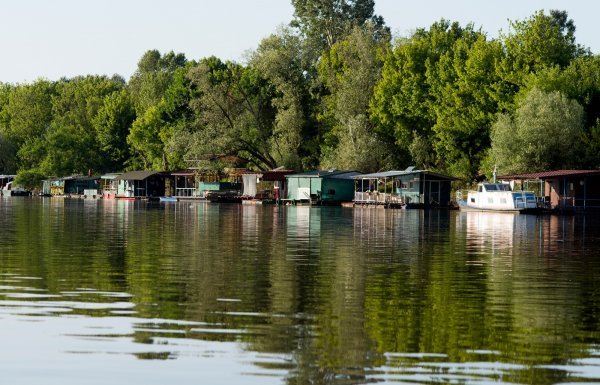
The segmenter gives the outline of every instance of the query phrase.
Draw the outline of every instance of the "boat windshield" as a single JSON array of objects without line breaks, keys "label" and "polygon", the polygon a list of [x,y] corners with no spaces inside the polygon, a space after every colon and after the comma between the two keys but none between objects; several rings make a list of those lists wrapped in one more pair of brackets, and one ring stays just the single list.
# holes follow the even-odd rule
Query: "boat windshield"
[{"label": "boat windshield", "polygon": [[484,184],[485,190],[488,191],[511,191],[510,185],[509,184],[497,183],[495,184]]}]

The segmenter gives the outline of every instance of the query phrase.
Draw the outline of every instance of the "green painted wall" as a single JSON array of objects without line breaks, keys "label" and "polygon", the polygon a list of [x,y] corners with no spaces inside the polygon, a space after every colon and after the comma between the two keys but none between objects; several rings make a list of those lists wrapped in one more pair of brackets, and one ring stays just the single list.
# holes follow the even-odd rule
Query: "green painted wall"
[{"label": "green painted wall", "polygon": [[354,180],[348,179],[326,178],[292,177],[288,177],[288,190],[287,199],[298,200],[302,199],[298,194],[298,188],[310,188],[310,194],[319,195],[321,200],[338,201],[352,201],[354,196]]},{"label": "green painted wall", "polygon": [[330,178],[325,178],[327,179],[323,179],[323,188],[321,194],[321,200],[344,201],[352,201],[354,198],[354,180]]},{"label": "green painted wall", "polygon": [[207,191],[213,191],[234,190],[240,190],[241,192],[242,187],[242,183],[232,182],[206,182],[200,181],[198,185],[198,191],[200,195]]},{"label": "green painted wall", "polygon": [[322,181],[321,178],[299,177],[291,177],[286,180],[288,180],[288,184],[287,199],[297,200],[304,199],[298,196],[298,188],[310,188],[310,194],[318,194],[321,190],[321,185]]}]

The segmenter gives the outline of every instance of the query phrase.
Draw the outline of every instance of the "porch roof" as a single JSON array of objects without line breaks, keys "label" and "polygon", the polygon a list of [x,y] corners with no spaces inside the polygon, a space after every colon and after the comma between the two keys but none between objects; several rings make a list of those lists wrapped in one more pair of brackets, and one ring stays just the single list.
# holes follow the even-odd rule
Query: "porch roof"
[{"label": "porch roof", "polygon": [[439,179],[452,181],[460,179],[453,177],[440,174],[434,173],[428,170],[405,170],[401,171],[397,170],[390,170],[392,171],[387,171],[375,173],[358,175],[353,178],[356,179],[372,179],[391,178],[400,176],[404,176],[414,174],[420,174],[429,175]]},{"label": "porch roof", "polygon": [[103,175],[99,178],[104,179],[110,179],[108,180],[114,179],[123,173],[108,173]]},{"label": "porch roof", "polygon": [[195,174],[196,173],[192,170],[177,170],[179,171],[174,171],[170,173],[173,176],[194,176]]},{"label": "porch roof", "polygon": [[356,176],[362,174],[352,170],[315,170],[313,171],[296,174],[290,174],[285,176],[288,178],[324,178],[347,179],[352,179]]},{"label": "porch roof", "polygon": [[113,180],[143,180],[151,176],[160,173],[156,171],[151,171],[143,170],[141,171],[134,171],[125,173],[118,176]]}]

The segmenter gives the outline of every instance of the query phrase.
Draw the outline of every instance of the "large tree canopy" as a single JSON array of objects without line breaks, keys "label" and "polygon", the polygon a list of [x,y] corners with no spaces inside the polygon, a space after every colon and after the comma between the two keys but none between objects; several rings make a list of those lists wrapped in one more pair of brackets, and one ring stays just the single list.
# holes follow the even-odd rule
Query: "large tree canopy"
[{"label": "large tree canopy", "polygon": [[540,171],[552,169],[578,167],[580,160],[576,155],[583,136],[583,108],[575,101],[569,99],[559,92],[546,93],[534,87],[527,95],[513,117],[507,114],[502,114],[492,128],[492,157],[502,174]]},{"label": "large tree canopy", "polygon": [[356,27],[347,38],[335,44],[329,52],[324,55],[319,67],[319,75],[329,94],[323,97],[324,108],[320,118],[328,129],[323,148],[322,165],[327,168],[353,169],[374,172],[392,164],[392,152],[390,146],[374,131],[369,115],[369,105],[375,86],[381,77],[382,59],[384,53],[388,48],[388,41],[380,41],[374,38],[373,30],[374,26],[367,24],[362,27]]},{"label": "large tree canopy", "polygon": [[213,155],[233,155],[246,160],[259,169],[264,170],[278,167],[272,152],[271,140],[274,127],[275,113],[271,101],[275,94],[274,87],[267,82],[256,69],[239,65],[231,62],[223,62],[216,58],[208,58],[189,70],[188,75],[193,85],[197,88],[199,96],[191,100],[191,105],[196,113],[198,130],[195,134],[196,156],[200,158]]},{"label": "large tree canopy", "polygon": [[375,0],[291,0],[294,7],[294,19],[291,26],[298,27],[311,43],[315,44],[321,50],[325,48],[329,49],[338,41],[348,35],[354,26],[362,26],[365,22],[369,21],[376,26],[376,31],[387,30],[384,26],[383,18],[374,14]]}]

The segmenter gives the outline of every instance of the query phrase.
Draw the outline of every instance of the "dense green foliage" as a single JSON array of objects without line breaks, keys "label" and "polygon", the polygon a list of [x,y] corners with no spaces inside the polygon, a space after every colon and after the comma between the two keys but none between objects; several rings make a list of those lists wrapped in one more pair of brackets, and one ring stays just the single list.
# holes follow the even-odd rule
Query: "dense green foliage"
[{"label": "dense green foliage", "polygon": [[90,75],[56,81],[39,80],[29,84],[0,84],[0,173],[16,173],[30,184],[42,177],[136,169],[174,170],[192,166],[223,167],[222,158],[260,171],[282,166],[297,170],[321,167],[354,169],[366,172],[415,165],[471,180],[497,166],[502,173],[569,167],[600,168],[600,59],[575,42],[575,24],[564,11],[537,12],[526,20],[510,22],[508,32],[493,40],[472,26],[444,20],[393,41],[382,17],[374,14],[374,0],[293,0],[294,18],[290,25],[263,39],[244,65],[211,57],[190,61],[181,53],[149,51],[144,54],[130,80]]}]

